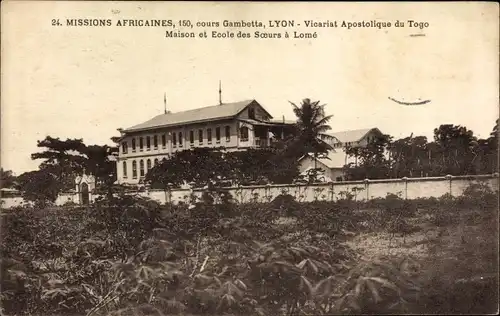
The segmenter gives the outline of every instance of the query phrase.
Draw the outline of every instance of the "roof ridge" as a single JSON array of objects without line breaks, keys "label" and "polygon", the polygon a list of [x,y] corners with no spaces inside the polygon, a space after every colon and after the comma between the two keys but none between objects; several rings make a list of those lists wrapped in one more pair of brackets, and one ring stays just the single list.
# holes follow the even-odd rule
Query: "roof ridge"
[{"label": "roof ridge", "polygon": [[333,132],[329,133],[329,135],[334,137],[339,141],[343,143],[347,142],[358,141],[364,137],[369,133],[374,130],[375,130],[379,132],[381,131],[376,127],[372,127],[368,128],[356,129]]},{"label": "roof ridge", "polygon": [[193,111],[195,111],[208,108],[218,107],[226,105],[231,105],[239,103],[249,103],[255,101],[255,99],[246,99],[248,100],[243,100],[239,101],[222,103],[223,104],[212,105],[196,108],[192,109],[184,110],[176,112],[173,112],[161,114],[159,115],[165,115],[172,114],[183,113]]},{"label": "roof ridge", "polygon": [[142,130],[165,126],[185,123],[190,122],[197,122],[212,119],[230,118],[237,115],[245,108],[254,102],[258,103],[254,98],[240,101],[202,107],[182,111],[159,114],[144,122],[124,129],[125,132],[129,132]]},{"label": "roof ridge", "polygon": [[341,133],[345,132],[360,131],[367,130],[371,130],[377,127],[372,127],[370,128],[366,128],[352,129],[336,131],[334,132],[330,132],[330,134]]}]

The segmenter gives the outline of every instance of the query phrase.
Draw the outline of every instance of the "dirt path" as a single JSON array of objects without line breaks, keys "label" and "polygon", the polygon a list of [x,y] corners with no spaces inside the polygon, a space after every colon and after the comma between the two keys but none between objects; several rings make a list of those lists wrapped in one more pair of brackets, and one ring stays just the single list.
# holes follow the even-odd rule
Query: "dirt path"
[{"label": "dirt path", "polygon": [[498,298],[498,226],[494,219],[490,219],[478,215],[477,211],[459,211],[455,214],[451,214],[452,220],[447,224],[438,226],[428,217],[421,214],[417,217],[408,219],[408,222],[420,227],[419,231],[403,237],[399,235],[394,236],[384,231],[360,233],[350,239],[346,244],[359,252],[363,261],[372,262],[383,257],[408,258],[415,260],[419,263],[418,281],[425,289],[427,297],[421,304],[423,314],[430,310],[440,313],[488,313],[497,308]]}]

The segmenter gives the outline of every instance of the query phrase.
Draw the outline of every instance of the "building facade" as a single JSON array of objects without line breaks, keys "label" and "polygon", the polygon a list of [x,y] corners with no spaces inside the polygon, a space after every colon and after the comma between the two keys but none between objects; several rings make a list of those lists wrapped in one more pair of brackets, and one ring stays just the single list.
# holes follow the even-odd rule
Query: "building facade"
[{"label": "building facade", "polygon": [[315,158],[313,154],[305,155],[299,159],[299,170],[304,176],[312,169],[321,169],[324,176],[327,181],[341,181],[346,180],[344,170],[344,166],[350,163],[356,163],[356,159],[348,156],[344,150],[348,147],[365,147],[371,142],[384,134],[377,128],[370,128],[368,129],[362,129],[336,132],[329,135],[334,137],[330,144],[333,148],[325,155],[321,155]]},{"label": "building facade", "polygon": [[167,158],[175,152],[198,147],[218,148],[223,147],[228,151],[243,150],[250,148],[267,148],[273,140],[278,139],[289,133],[292,123],[283,121],[276,122],[266,109],[255,100],[250,100],[232,103],[227,103],[180,112],[159,115],[145,122],[126,129],[118,129],[122,135],[112,139],[119,144],[119,152],[117,160],[117,183],[122,184],[140,184],[147,172],[162,160]]},{"label": "building facade", "polygon": [[313,154],[309,154],[304,156],[299,159],[299,171],[303,176],[307,175],[310,170],[315,169],[320,169],[323,176],[318,179],[325,179],[321,182],[337,181],[344,181],[344,173],[343,168],[346,163],[345,159],[346,157],[345,153],[340,150],[331,150],[325,155],[321,155],[315,158]]},{"label": "building facade", "polygon": [[380,137],[384,134],[377,128],[370,128],[366,129],[361,129],[344,131],[336,132],[329,135],[334,136],[334,140],[331,144],[334,149],[350,147],[365,147],[372,141],[378,137]]}]

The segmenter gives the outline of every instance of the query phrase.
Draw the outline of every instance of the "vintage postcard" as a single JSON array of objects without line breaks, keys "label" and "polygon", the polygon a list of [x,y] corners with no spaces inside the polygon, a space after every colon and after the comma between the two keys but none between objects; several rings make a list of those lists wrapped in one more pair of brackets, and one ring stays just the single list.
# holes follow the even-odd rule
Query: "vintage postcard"
[{"label": "vintage postcard", "polygon": [[292,2],[4,1],[1,5],[1,170],[0,315],[283,315],[292,316],[360,314],[498,314],[498,237],[499,5],[491,2]]}]

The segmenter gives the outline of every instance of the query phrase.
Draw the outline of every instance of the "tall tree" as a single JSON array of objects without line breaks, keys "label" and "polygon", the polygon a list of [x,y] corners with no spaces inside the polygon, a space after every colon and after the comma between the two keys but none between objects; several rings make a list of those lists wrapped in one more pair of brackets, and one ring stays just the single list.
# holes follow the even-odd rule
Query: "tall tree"
[{"label": "tall tree", "polygon": [[55,177],[62,185],[60,190],[66,190],[74,188],[74,179],[79,175],[85,174],[92,175],[96,178],[96,183],[110,189],[116,178],[116,163],[109,158],[117,151],[116,147],[103,146],[97,145],[85,145],[82,139],[70,139],[62,140],[48,136],[44,139],[37,142],[37,146],[44,149],[43,151],[31,154],[32,159],[39,159],[44,161],[40,165],[40,170],[46,170]]},{"label": "tall tree", "polygon": [[427,138],[424,136],[418,136],[414,137],[412,136],[400,139],[399,139],[390,143],[388,148],[390,153],[391,167],[392,171],[390,176],[398,178],[404,177],[425,176],[426,167],[429,163],[427,148]]},{"label": "tall tree", "polygon": [[329,142],[333,141],[334,137],[326,133],[328,131],[332,128],[327,124],[333,116],[325,114],[325,105],[320,103],[320,101],[312,101],[308,98],[302,100],[300,105],[290,102],[293,107],[293,111],[297,118],[295,135],[288,143],[288,147],[291,151],[292,155],[299,157],[309,153],[313,153],[315,158],[321,153],[325,153],[332,148]]},{"label": "tall tree", "polygon": [[82,139],[72,139],[62,140],[48,136],[44,139],[37,142],[37,147],[45,149],[43,151],[31,154],[31,159],[36,160],[40,159],[44,161],[40,164],[39,168],[48,170],[50,174],[53,174],[62,185],[63,189],[71,189],[74,185],[74,178],[78,175],[84,172],[86,164],[86,158],[82,153],[86,147]]},{"label": "tall tree", "polygon": [[472,150],[477,139],[473,134],[473,132],[464,126],[448,124],[444,124],[434,130],[434,139],[440,150],[439,156],[440,156],[442,164],[441,173],[455,175],[460,175],[467,174],[471,168],[470,162],[473,160],[474,154]]},{"label": "tall tree", "polygon": [[84,156],[86,158],[84,162],[85,170],[86,174],[94,176],[96,181],[97,187],[103,192],[110,196],[113,194],[113,185],[117,178],[116,169],[116,162],[110,158],[116,153],[118,152],[118,148],[105,145],[90,145],[83,148],[81,152]]},{"label": "tall tree", "polygon": [[485,169],[485,173],[493,173],[498,172],[499,157],[498,153],[499,137],[499,132],[498,127],[499,123],[499,119],[497,119],[494,126],[489,138],[486,141],[487,161],[486,163],[487,167]]},{"label": "tall tree", "polygon": [[392,137],[389,135],[382,135],[377,137],[365,147],[346,147],[346,155],[350,157],[356,157],[357,162],[355,164],[351,163],[344,167],[344,169],[349,179],[354,180],[359,180],[367,178],[370,179],[375,179],[388,178],[390,173],[390,166],[389,161],[386,157],[386,151],[388,148]]},{"label": "tall tree", "polygon": [[85,172],[95,177],[97,182],[106,186],[111,186],[116,180],[116,162],[109,158],[118,152],[118,148],[105,145],[91,145],[83,148],[81,152],[86,158],[84,164],[85,168]]}]

